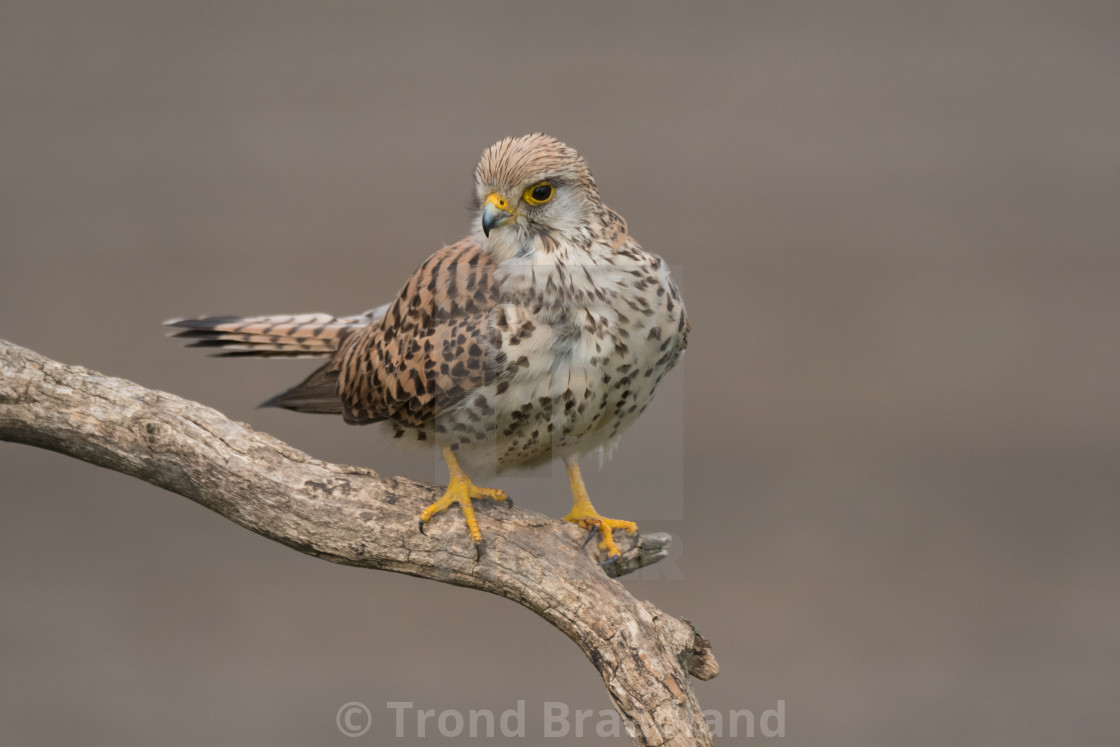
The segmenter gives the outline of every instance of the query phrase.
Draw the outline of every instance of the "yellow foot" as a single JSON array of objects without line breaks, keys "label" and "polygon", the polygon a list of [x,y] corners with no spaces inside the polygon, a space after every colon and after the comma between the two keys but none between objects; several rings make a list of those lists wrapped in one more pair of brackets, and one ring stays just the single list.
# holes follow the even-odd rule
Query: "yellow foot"
[{"label": "yellow foot", "polygon": [[480,556],[482,537],[471,500],[485,498],[504,502],[511,507],[513,503],[503,490],[477,487],[459,466],[452,452],[445,447],[444,456],[448,463],[451,474],[448,489],[440,499],[426,507],[419,516],[419,528],[422,534],[426,524],[432,517],[448,508],[454,503],[459,503],[472,540],[476,548],[476,561]]},{"label": "yellow foot", "polygon": [[565,461],[573,496],[573,506],[571,511],[563,520],[577,524],[590,533],[585,544],[591,540],[597,531],[600,536],[599,548],[608,553],[607,563],[618,559],[621,553],[613,538],[613,530],[625,530],[628,535],[634,535],[637,531],[637,525],[633,522],[607,518],[600,516],[589,500],[576,457],[567,457]]},{"label": "yellow foot", "polygon": [[607,552],[609,561],[617,558],[622,554],[613,538],[613,530],[623,530],[629,535],[635,534],[638,529],[637,524],[633,522],[602,517],[593,508],[590,512],[574,510],[562,519],[578,525],[589,532],[588,541],[595,536],[594,532],[598,532],[600,537],[599,548]]}]

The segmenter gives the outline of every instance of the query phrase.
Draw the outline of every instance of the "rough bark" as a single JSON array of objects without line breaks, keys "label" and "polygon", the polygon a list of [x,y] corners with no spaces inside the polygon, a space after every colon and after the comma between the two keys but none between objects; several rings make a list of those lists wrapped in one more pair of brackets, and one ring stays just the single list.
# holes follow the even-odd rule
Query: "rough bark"
[{"label": "rough bark", "polygon": [[[320,462],[280,441],[199,404],[76,366],[64,365],[0,339],[0,439],[49,449],[138,478],[190,499],[255,532],[307,554],[338,563],[398,572],[495,593],[529,608],[570,637],[597,668],[633,742],[638,745],[707,745],[712,743],[688,676],[709,680],[719,672],[709,644],[687,623],[635,598],[595,562],[593,547],[582,548],[583,533],[575,527],[526,510],[479,502],[478,509],[487,542],[480,561],[460,521],[433,520],[425,536],[416,528],[419,511],[443,492],[438,487],[399,477],[383,477],[372,470]],[[612,571],[620,576],[666,556],[668,535],[644,535]]]}]

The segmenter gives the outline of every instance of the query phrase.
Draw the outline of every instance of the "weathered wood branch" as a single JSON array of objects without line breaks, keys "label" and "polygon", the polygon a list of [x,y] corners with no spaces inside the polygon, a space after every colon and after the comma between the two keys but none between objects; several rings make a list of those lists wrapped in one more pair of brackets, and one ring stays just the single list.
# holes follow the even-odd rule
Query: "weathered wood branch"
[{"label": "weathered wood branch", "polygon": [[[495,593],[529,608],[569,636],[598,669],[635,745],[707,745],[712,743],[688,676],[709,680],[719,672],[709,645],[689,624],[633,597],[595,562],[592,548],[582,549],[583,532],[572,526],[526,510],[479,503],[487,545],[480,561],[460,521],[434,520],[425,536],[417,530],[417,513],[443,491],[405,478],[383,477],[371,470],[321,462],[268,435],[232,421],[208,407],[76,366],[64,365],[0,339],[0,439],[49,449],[138,478],[190,499],[255,532],[307,554],[338,563],[398,572]],[[668,535],[647,535],[619,561],[616,576],[657,561],[667,555]]]}]

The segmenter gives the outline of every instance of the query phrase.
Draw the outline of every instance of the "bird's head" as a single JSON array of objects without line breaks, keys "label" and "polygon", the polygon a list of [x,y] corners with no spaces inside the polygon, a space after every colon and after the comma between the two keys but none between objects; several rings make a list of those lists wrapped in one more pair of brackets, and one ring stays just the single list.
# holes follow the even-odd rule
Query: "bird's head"
[{"label": "bird's head", "polygon": [[476,225],[484,235],[484,245],[500,261],[533,249],[538,238],[550,238],[544,244],[572,239],[587,232],[602,209],[595,183],[583,158],[574,149],[543,133],[501,140],[485,151],[475,171],[475,199],[478,210]]}]

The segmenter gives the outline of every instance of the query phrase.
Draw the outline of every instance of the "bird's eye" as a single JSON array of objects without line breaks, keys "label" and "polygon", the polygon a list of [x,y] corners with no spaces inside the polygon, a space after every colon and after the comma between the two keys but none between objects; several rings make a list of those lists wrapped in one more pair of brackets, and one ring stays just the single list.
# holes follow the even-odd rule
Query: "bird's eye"
[{"label": "bird's eye", "polygon": [[546,182],[541,182],[527,189],[524,193],[523,197],[526,202],[534,206],[543,204],[550,200],[554,193],[554,189],[550,183]]}]

